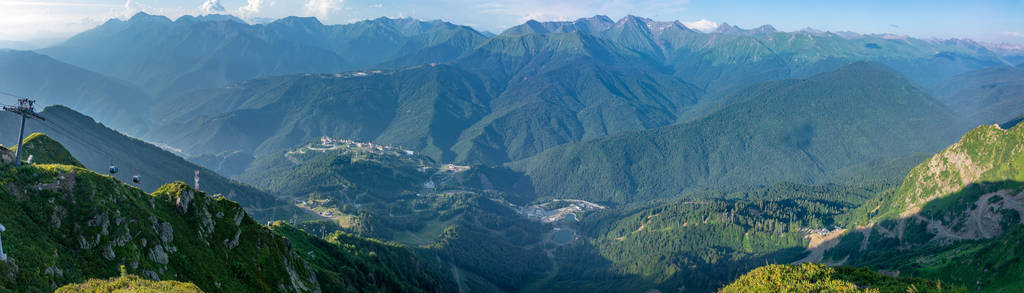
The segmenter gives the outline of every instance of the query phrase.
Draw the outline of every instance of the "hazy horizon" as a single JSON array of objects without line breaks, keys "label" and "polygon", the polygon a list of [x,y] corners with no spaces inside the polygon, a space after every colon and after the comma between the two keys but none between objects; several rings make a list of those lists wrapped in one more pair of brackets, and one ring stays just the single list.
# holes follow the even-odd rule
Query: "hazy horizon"
[{"label": "hazy horizon", "polygon": [[1019,1],[985,1],[966,3],[955,1],[912,1],[893,3],[882,1],[870,1],[859,3],[804,3],[800,0],[768,3],[741,1],[659,1],[578,0],[553,3],[542,1],[477,1],[453,0],[431,3],[416,1],[344,0],[292,0],[286,1],[240,0],[1,0],[0,6],[0,41],[23,42],[27,45],[41,47],[51,45],[114,18],[126,19],[139,12],[166,16],[173,20],[185,15],[230,14],[251,23],[262,23],[289,16],[312,16],[326,24],[344,24],[381,17],[398,18],[409,17],[424,20],[441,20],[472,27],[477,30],[498,33],[529,20],[546,21],[567,21],[597,15],[605,15],[617,20],[629,14],[661,21],[680,21],[690,28],[709,31],[724,22],[748,29],[769,24],[782,31],[797,31],[808,27],[824,31],[849,31],[865,34],[887,34],[904,35],[921,39],[969,39],[982,42],[1024,45],[1024,5]]}]

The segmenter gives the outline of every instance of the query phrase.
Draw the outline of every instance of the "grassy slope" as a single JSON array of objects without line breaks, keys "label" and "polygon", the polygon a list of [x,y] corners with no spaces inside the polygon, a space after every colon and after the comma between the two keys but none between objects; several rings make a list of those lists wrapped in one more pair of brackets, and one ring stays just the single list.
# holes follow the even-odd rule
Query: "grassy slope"
[{"label": "grassy slope", "polygon": [[1024,127],[1015,127],[1008,130],[1003,130],[994,125],[979,126],[965,134],[961,140],[921,163],[912,169],[895,192],[889,193],[862,208],[858,219],[853,219],[860,223],[864,223],[869,219],[874,222],[891,219],[896,219],[907,212],[912,211],[931,201],[959,191],[974,183],[1008,181],[1024,181],[1024,158],[1021,154],[1024,143]]},{"label": "grassy slope", "polygon": [[[844,235],[840,243],[825,255],[835,260],[847,259],[847,264],[864,265],[898,271],[907,274],[938,279],[965,286],[969,289],[990,292],[1016,292],[1024,288],[1024,283],[1017,278],[1024,270],[1019,254],[1019,239],[1024,228],[1021,224],[1019,213],[1013,210],[1012,198],[1024,191],[1024,155],[1024,127],[1018,126],[1004,131],[994,126],[981,126],[967,133],[960,141],[921,163],[908,174],[900,187],[881,194],[850,214],[847,221],[853,225],[874,224],[867,228],[859,227],[856,231]],[[990,196],[1000,191],[1004,196]]]},{"label": "grassy slope", "polygon": [[[75,158],[58,142],[49,137],[44,134],[36,132],[31,134],[23,140],[23,148],[26,149],[22,155],[25,161],[29,155],[33,155],[32,163],[43,164],[59,164],[80,167],[85,167]],[[17,146],[13,146],[10,151],[17,151]]]},{"label": "grassy slope", "polygon": [[63,284],[82,281],[88,278],[104,278],[118,275],[118,265],[127,265],[131,273],[166,279],[189,280],[208,291],[225,292],[244,290],[272,291],[281,286],[288,291],[309,291],[317,286],[309,271],[287,246],[285,241],[251,219],[239,205],[222,198],[215,199],[194,191],[183,183],[168,184],[151,195],[113,179],[81,168],[62,165],[30,165],[17,168],[4,164],[1,177],[8,188],[0,190],[0,199],[4,202],[0,220],[7,228],[4,249],[14,261],[0,267],[0,271],[14,278],[4,279],[0,286],[19,291],[52,290],[51,284]]},{"label": "grassy slope", "polygon": [[769,265],[751,271],[718,291],[722,293],[741,292],[937,292],[964,292],[962,288],[951,287],[938,282],[921,279],[889,277],[866,269],[857,269],[846,267],[834,268],[816,264],[803,264],[799,265]]},{"label": "grassy slope", "polygon": [[[0,223],[5,224],[4,248],[11,260],[0,265],[0,273],[10,276],[0,281],[0,291],[42,291],[56,289],[60,285],[92,279],[82,284],[71,285],[60,290],[94,290],[124,292],[171,290],[219,292],[301,292],[325,290],[333,292],[354,291],[388,291],[421,292],[454,291],[445,267],[430,260],[421,259],[414,251],[398,245],[337,233],[325,241],[279,222],[268,229],[252,220],[238,204],[221,197],[209,197],[180,182],[168,184],[149,194],[110,178],[73,165],[33,164],[16,168],[6,162],[0,166],[0,183],[7,187],[0,191]],[[41,146],[33,150],[49,150],[58,154],[67,154],[60,144],[37,133],[32,141]],[[183,280],[197,285],[170,282],[158,283],[142,280],[128,273],[159,279]],[[13,156],[7,149],[0,149],[6,159]],[[120,266],[120,279],[97,280],[117,275]]]},{"label": "grassy slope", "polygon": [[204,292],[193,284],[174,281],[152,281],[133,275],[122,275],[122,276],[105,280],[97,279],[91,279],[83,283],[77,284],[69,284],[57,289],[55,292],[60,293],[87,292],[104,293],[160,292],[171,293],[199,293]]}]

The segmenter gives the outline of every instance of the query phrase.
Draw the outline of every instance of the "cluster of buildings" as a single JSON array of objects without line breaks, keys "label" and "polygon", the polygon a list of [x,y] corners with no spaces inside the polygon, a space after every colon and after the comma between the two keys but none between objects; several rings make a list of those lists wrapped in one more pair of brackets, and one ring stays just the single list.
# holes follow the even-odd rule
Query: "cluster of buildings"
[{"label": "cluster of buildings", "polygon": [[377,144],[370,142],[361,142],[344,139],[336,139],[326,136],[322,136],[320,140],[323,147],[328,148],[344,147],[365,149],[374,152],[380,152],[391,151],[411,156],[415,155],[415,151],[403,149],[399,147],[388,145]]},{"label": "cluster of buildings", "polygon": [[318,202],[312,199],[307,200],[299,202],[298,206],[304,208],[311,210],[315,212],[321,216],[330,218],[335,216],[334,209],[332,208],[323,208],[317,211],[316,207],[322,207],[331,203],[332,199],[328,198]]},{"label": "cluster of buildings", "polygon": [[462,172],[470,169],[470,166],[459,165],[449,164],[445,164],[441,166],[441,170],[439,171],[445,171],[449,172],[456,173]]},{"label": "cluster of buildings", "polygon": [[[597,204],[582,200],[562,199],[557,199],[550,202],[536,205],[518,207],[517,212],[529,219],[546,223],[550,223],[558,221],[568,217],[569,220],[579,221],[578,215],[590,210],[606,208]],[[548,205],[555,202],[568,202],[568,205],[557,209],[548,209]]]}]

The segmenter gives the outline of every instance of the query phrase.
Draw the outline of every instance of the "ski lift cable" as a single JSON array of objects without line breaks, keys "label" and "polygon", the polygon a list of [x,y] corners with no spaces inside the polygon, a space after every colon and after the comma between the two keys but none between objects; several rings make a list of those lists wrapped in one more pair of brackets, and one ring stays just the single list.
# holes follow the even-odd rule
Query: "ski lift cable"
[{"label": "ski lift cable", "polygon": [[[54,130],[58,132],[64,136],[72,140],[75,140],[84,145],[94,145],[90,143],[79,137],[74,132],[55,122],[50,120],[47,120],[42,123],[47,126],[47,128]],[[94,148],[109,158],[114,157],[108,152],[102,148]]]},{"label": "ski lift cable", "polygon": [[[77,136],[71,131],[61,125],[49,120],[42,122],[46,127],[57,132],[66,137],[72,140],[76,140],[84,145],[93,145]],[[94,148],[98,151],[108,156],[111,164],[108,168],[108,172],[112,174],[117,174],[118,168],[113,163],[113,156],[103,148]]]},{"label": "ski lift cable", "polygon": [[0,94],[21,99],[22,98],[27,98],[25,97],[9,93],[4,91],[0,91]]}]

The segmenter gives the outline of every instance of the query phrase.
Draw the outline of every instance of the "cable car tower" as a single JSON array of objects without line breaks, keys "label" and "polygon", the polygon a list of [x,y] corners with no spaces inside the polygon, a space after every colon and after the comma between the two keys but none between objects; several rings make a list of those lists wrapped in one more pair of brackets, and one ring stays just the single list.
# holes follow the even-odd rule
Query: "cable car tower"
[{"label": "cable car tower", "polygon": [[22,117],[21,122],[19,136],[17,144],[17,148],[14,162],[15,166],[20,166],[21,164],[22,141],[24,134],[25,123],[26,119],[36,119],[44,121],[46,119],[34,112],[34,106],[35,100],[32,100],[5,93],[3,94],[18,97],[18,106],[8,105],[3,106],[3,110],[17,114]]}]

